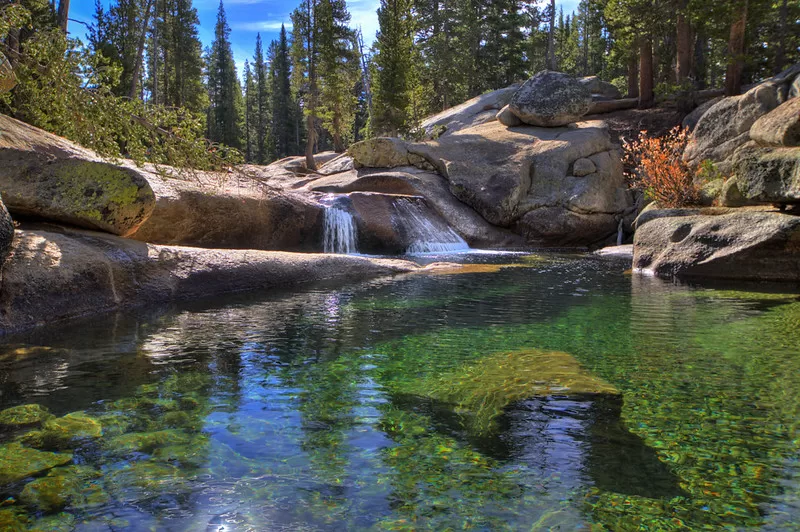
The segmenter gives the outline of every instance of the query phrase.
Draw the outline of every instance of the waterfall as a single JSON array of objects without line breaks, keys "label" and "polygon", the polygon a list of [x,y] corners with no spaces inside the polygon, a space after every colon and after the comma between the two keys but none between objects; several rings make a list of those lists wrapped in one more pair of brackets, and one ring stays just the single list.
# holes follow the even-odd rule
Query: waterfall
[{"label": "waterfall", "polygon": [[357,253],[357,234],[355,222],[351,213],[338,206],[333,205],[325,207],[324,216],[324,253],[350,254]]},{"label": "waterfall", "polygon": [[393,204],[400,217],[401,222],[410,237],[411,243],[405,252],[409,254],[432,253],[449,253],[470,250],[468,244],[451,227],[441,220],[434,220],[432,216],[426,214],[426,207],[420,202],[407,199],[400,199]]}]

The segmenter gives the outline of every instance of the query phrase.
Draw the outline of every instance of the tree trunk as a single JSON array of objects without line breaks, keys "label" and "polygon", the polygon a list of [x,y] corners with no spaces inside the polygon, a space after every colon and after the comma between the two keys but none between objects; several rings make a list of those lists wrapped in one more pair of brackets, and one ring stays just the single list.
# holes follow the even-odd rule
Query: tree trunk
[{"label": "tree trunk", "polygon": [[701,28],[697,33],[695,41],[694,52],[694,59],[692,63],[692,71],[696,89],[701,90],[708,87],[707,65],[708,43],[704,32]]},{"label": "tree trunk", "polygon": [[725,87],[725,96],[733,96],[739,94],[741,91],[745,34],[747,16],[748,4],[747,0],[744,0],[735,13],[733,21],[731,25],[728,46],[728,63],[726,72]]},{"label": "tree trunk", "polygon": [[640,50],[639,65],[640,76],[639,83],[639,108],[644,109],[652,107],[654,102],[654,95],[653,91],[654,81],[653,60],[652,41],[649,35],[641,37],[639,46]]},{"label": "tree trunk", "polygon": [[148,0],[145,6],[145,10],[141,33],[137,47],[137,54],[132,73],[131,85],[129,89],[129,99],[135,99],[136,95],[136,91],[140,75],[147,32],[154,0]]},{"label": "tree trunk", "polygon": [[69,10],[70,4],[70,0],[60,0],[58,7],[57,16],[57,23],[59,28],[66,34],[67,33]]},{"label": "tree trunk", "polygon": [[682,2],[677,16],[676,29],[676,45],[677,49],[676,66],[676,80],[679,85],[689,77],[691,65],[692,53],[692,31],[690,23],[685,13],[686,7],[686,2]]},{"label": "tree trunk", "polygon": [[785,69],[786,61],[786,31],[788,15],[788,0],[783,0],[780,8],[779,15],[778,42],[778,47],[776,52],[775,67],[774,71],[776,74],[781,72]]},{"label": "tree trunk", "polygon": [[6,42],[7,58],[13,70],[16,67],[19,61],[20,53],[20,31],[17,27],[9,30]]},{"label": "tree trunk", "polygon": [[638,98],[639,92],[639,58],[635,55],[631,55],[627,67],[627,98]]},{"label": "tree trunk", "polygon": [[555,71],[557,68],[555,52],[555,17],[556,13],[555,4],[555,0],[551,0],[550,5],[550,14],[548,38],[547,57],[547,69]]},{"label": "tree trunk", "polygon": [[314,158],[314,146],[316,142],[316,131],[314,121],[314,117],[310,114],[306,117],[307,131],[307,138],[305,154],[306,160],[306,166],[308,170],[316,170],[316,166]]}]

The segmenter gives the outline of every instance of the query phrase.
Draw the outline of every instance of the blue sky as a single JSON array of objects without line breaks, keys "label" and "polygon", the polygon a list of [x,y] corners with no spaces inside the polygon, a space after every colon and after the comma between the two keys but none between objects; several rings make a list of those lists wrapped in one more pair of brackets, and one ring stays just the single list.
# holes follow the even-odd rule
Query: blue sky
[{"label": "blue sky", "polygon": [[[261,33],[265,49],[270,41],[277,38],[282,23],[286,23],[287,31],[291,29],[290,13],[295,9],[300,0],[225,0],[224,5],[231,30],[231,42],[240,75],[245,59],[252,58],[257,33]],[[361,27],[368,46],[373,41],[378,28],[376,11],[380,3],[379,0],[348,0],[347,5],[352,16],[351,27]],[[212,42],[219,0],[194,0],[194,5],[197,9],[200,21],[199,36],[205,47]],[[71,0],[70,18],[90,23],[94,12],[95,0]],[[70,21],[69,30],[73,35],[85,40],[85,27]],[[563,5],[564,12],[571,12],[576,6],[579,0],[567,0],[556,4]],[[107,6],[111,0],[101,0],[102,4]]]}]

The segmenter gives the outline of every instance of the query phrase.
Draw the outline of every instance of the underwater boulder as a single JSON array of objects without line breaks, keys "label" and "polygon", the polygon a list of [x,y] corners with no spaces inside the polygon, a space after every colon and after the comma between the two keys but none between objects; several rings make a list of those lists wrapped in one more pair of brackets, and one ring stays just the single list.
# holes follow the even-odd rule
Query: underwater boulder
[{"label": "underwater boulder", "polygon": [[72,461],[73,457],[71,453],[57,453],[42,451],[25,447],[19,443],[11,443],[0,446],[0,485],[12,483],[43,472],[58,466],[66,464]]},{"label": "underwater boulder", "polygon": [[48,411],[45,407],[37,404],[27,404],[13,407],[0,411],[0,426],[18,427],[23,426],[37,425],[56,417]]},{"label": "underwater boulder", "polygon": [[22,441],[34,447],[52,449],[63,449],[72,447],[77,443],[83,440],[99,438],[102,434],[102,426],[99,421],[87,415],[83,412],[73,412],[60,418],[52,419],[44,423],[41,430],[32,431],[22,437]]},{"label": "underwater boulder", "polygon": [[25,485],[20,495],[20,500],[30,507],[42,512],[52,512],[57,511],[67,506],[81,507],[92,506],[105,503],[108,498],[98,481],[103,476],[98,470],[85,466],[68,466],[52,469],[45,477],[39,478]]}]

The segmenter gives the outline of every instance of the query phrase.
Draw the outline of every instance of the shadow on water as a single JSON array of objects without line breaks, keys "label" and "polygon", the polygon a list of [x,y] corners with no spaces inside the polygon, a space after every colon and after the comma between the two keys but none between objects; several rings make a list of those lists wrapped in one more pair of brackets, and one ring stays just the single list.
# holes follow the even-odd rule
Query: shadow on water
[{"label": "shadow on water", "polygon": [[557,471],[562,479],[570,478],[576,483],[588,481],[601,490],[655,499],[666,499],[687,495],[680,487],[678,478],[642,438],[630,432],[621,419],[623,400],[622,396],[590,395],[540,397],[519,401],[509,406],[503,414],[497,417],[490,432],[477,433],[464,423],[464,417],[457,412],[458,406],[428,398],[407,394],[399,394],[392,397],[393,404],[432,418],[436,430],[463,441],[483,454],[503,463],[522,463],[542,474]]}]

